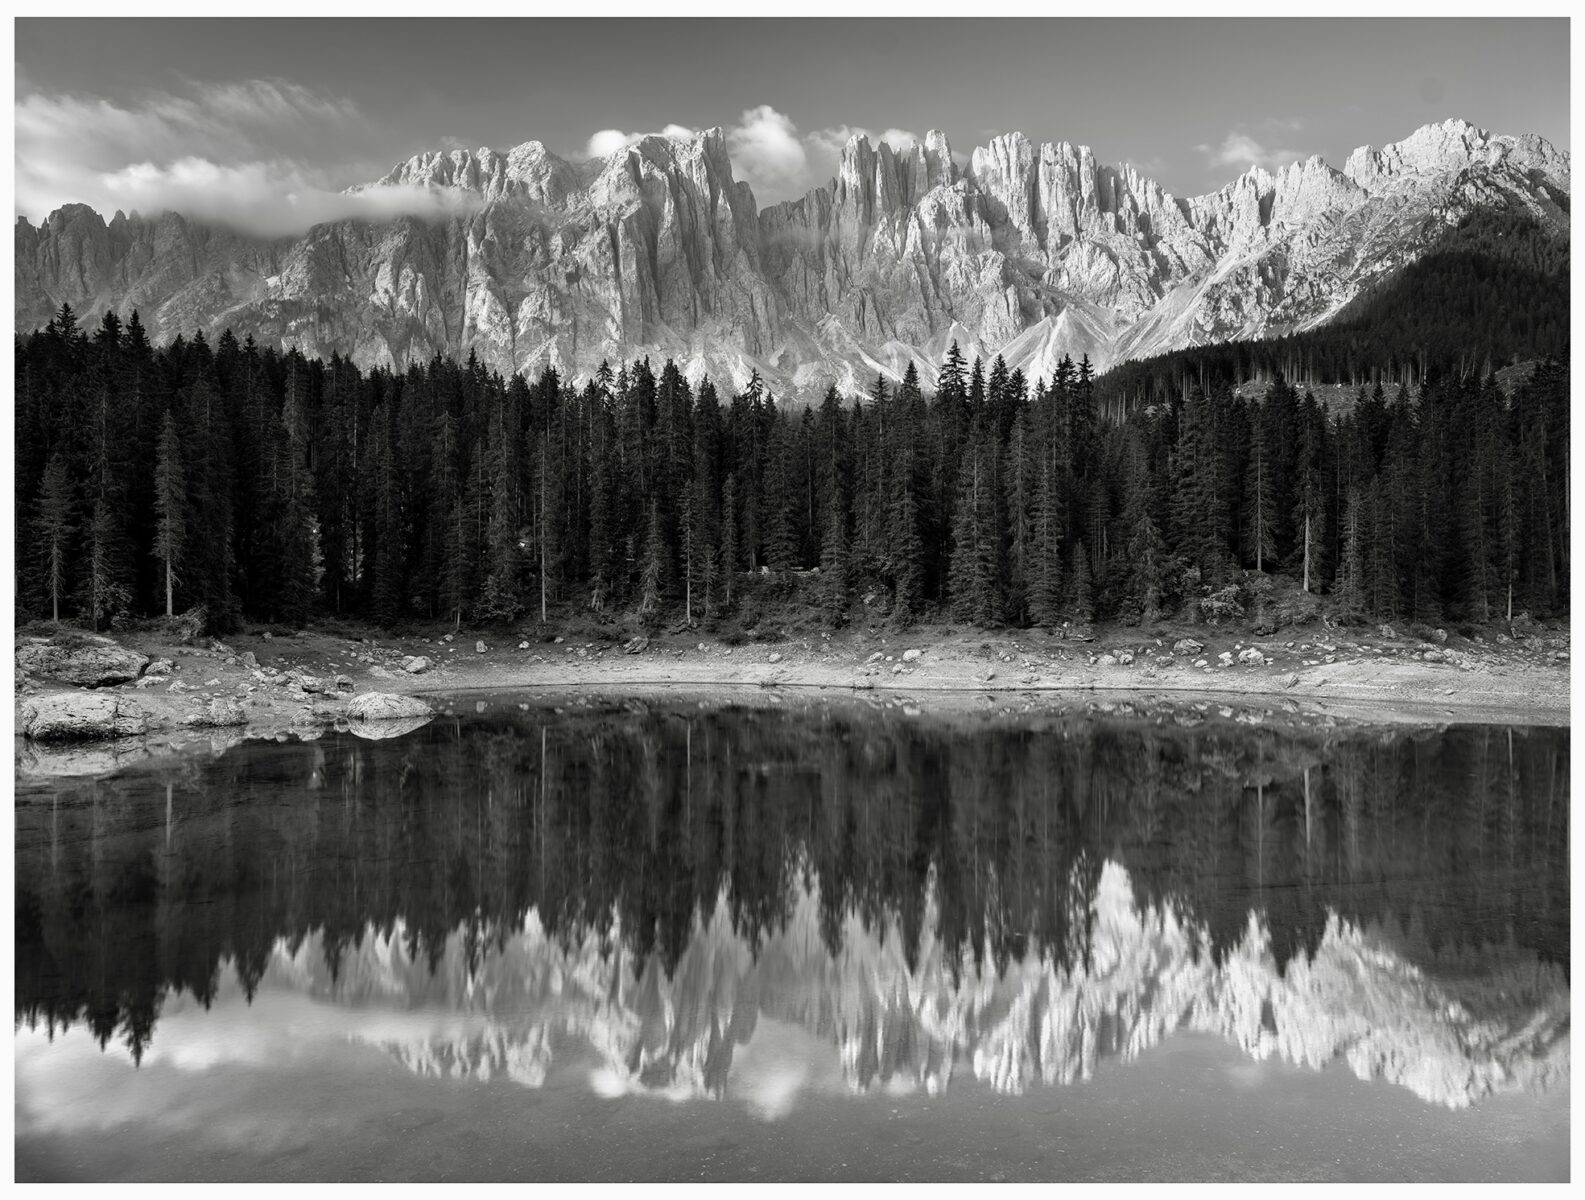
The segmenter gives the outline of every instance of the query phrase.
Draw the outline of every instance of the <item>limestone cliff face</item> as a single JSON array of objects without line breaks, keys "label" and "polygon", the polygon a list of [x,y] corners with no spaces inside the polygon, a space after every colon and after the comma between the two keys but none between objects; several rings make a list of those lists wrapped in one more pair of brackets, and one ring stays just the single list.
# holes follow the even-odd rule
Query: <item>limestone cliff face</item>
[{"label": "limestone cliff face", "polygon": [[439,190],[453,201],[449,218],[326,223],[295,239],[264,240],[193,223],[176,214],[106,221],[85,206],[63,207],[38,227],[16,223],[16,328],[36,328],[65,301],[85,315],[137,308],[154,339],[229,327],[258,341],[394,367],[472,351],[495,369],[591,372],[603,358],[674,355],[689,373],[741,383],[756,369],[779,388],[865,390],[878,372],[897,379],[911,361],[929,375],[954,339],[970,354],[1001,355],[1032,377],[1049,375],[1063,354],[1088,354],[1099,366],[1203,342],[1287,332],[1324,323],[1367,285],[1414,260],[1447,226],[1482,205],[1520,206],[1567,237],[1570,157],[1536,136],[1500,137],[1452,120],[1381,149],[1359,148],[1339,172],[1315,157],[1273,175],[1257,167],[1211,195],[1178,199],[1132,168],[1099,164],[1086,146],[1032,143],[1017,132],[995,137],[960,169],[940,132],[901,153],[858,137],[846,145],[835,178],[799,199],[759,211],[748,185],[736,180],[720,130],[683,140],[652,137],[599,161],[571,164],[531,141],[502,154],[489,150],[419,154],[377,183]]}]

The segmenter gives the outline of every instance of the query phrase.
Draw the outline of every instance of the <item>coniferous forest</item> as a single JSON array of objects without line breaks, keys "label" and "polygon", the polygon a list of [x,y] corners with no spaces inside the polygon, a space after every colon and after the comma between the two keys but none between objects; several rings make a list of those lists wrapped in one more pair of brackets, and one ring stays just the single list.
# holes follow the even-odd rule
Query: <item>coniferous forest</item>
[{"label": "coniferous forest", "polygon": [[710,626],[771,593],[816,609],[834,627],[852,619],[946,620],[985,627],[1258,615],[1275,581],[1311,594],[1344,619],[1471,622],[1566,613],[1568,601],[1568,371],[1566,357],[1546,360],[1508,396],[1491,374],[1426,371],[1414,389],[1376,383],[1336,413],[1277,377],[1261,398],[1237,395],[1221,376],[1138,405],[1107,405],[1086,360],[1043,380],[951,353],[936,380],[877,381],[864,399],[785,405],[752,380],[740,393],[688,382],[673,363],[629,362],[577,387],[547,369],[535,380],[442,359],[398,373],[199,335],[153,348],[138,321],[108,314],[90,331],[65,306],[45,329],[16,339],[17,616],[76,620],[98,629],[201,606],[215,631],[249,620],[300,624],[317,617],[488,624],[583,611]]}]

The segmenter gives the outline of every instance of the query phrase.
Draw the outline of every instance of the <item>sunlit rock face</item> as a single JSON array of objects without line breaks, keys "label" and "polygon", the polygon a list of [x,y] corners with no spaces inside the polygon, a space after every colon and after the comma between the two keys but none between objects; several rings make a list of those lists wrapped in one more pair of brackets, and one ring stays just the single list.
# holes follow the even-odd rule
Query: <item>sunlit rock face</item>
[{"label": "sunlit rock face", "polygon": [[1412,262],[1450,225],[1481,206],[1518,207],[1567,237],[1571,158],[1536,136],[1495,136],[1452,120],[1380,149],[1356,149],[1340,172],[1314,157],[1271,174],[1257,167],[1213,194],[1178,199],[1131,167],[1098,163],[1089,148],[1004,134],[975,149],[961,168],[939,131],[903,152],[856,137],[844,149],[835,178],[801,198],[759,211],[748,185],[736,179],[719,129],[678,140],[653,136],[601,160],[571,164],[531,141],[502,154],[489,149],[418,154],[375,183],[443,192],[453,214],[445,219],[321,224],[299,238],[264,240],[194,224],[175,214],[105,220],[80,204],[16,227],[16,328],[38,328],[66,301],[84,315],[137,309],[155,340],[231,328],[260,342],[400,369],[438,354],[476,355],[492,369],[592,373],[602,360],[671,355],[694,380],[706,374],[740,387],[756,369],[781,391],[866,390],[877,374],[898,380],[911,362],[930,374],[955,340],[972,356],[1001,354],[1030,378],[1049,376],[1064,354],[1108,364],[1201,343],[1289,332],[1323,324],[1368,285]]},{"label": "sunlit rock face", "polygon": [[1218,959],[1205,929],[1192,918],[1137,903],[1126,870],[1108,862],[1091,907],[1089,953],[1066,964],[1047,950],[998,966],[936,940],[933,902],[926,899],[926,931],[910,956],[896,921],[879,928],[850,913],[835,951],[821,934],[817,889],[803,889],[783,926],[754,942],[735,931],[725,896],[712,913],[699,914],[682,957],[668,974],[657,958],[623,952],[620,936],[550,939],[536,919],[481,953],[455,933],[434,962],[404,944],[403,930],[369,935],[330,972],[316,940],[278,948],[263,982],[366,1011],[430,1012],[429,1024],[384,1028],[378,1016],[351,1037],[381,1046],[418,1074],[542,1085],[558,1053],[602,1062],[593,1080],[604,1092],[653,1091],[677,1097],[734,1095],[734,1056],[752,1044],[763,1021],[799,1026],[828,1048],[850,1090],[940,1091],[962,1072],[1005,1092],[1088,1080],[1103,1058],[1134,1059],[1179,1029],[1216,1034],[1251,1054],[1317,1069],[1341,1061],[1362,1079],[1386,1079],[1433,1103],[1461,1108],[1497,1091],[1543,1088],[1568,1077],[1569,987],[1564,971],[1514,947],[1432,955],[1401,929],[1365,928],[1333,916],[1316,951],[1278,969],[1263,920],[1253,914],[1245,938]]}]

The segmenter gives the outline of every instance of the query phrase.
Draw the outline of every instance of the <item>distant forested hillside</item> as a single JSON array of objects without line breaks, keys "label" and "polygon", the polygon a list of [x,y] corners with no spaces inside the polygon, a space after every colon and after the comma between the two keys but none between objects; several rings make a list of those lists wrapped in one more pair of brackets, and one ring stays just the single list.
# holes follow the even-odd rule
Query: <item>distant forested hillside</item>
[{"label": "distant forested hillside", "polygon": [[1103,403],[1122,407],[1161,401],[1190,387],[1279,377],[1319,384],[1416,386],[1431,373],[1484,376],[1513,362],[1562,356],[1569,346],[1569,244],[1522,212],[1481,209],[1467,217],[1422,258],[1361,295],[1324,327],[1291,336],[1197,347],[1117,366],[1098,383]]},{"label": "distant forested hillside", "polygon": [[1234,616],[1260,606],[1274,574],[1359,617],[1431,621],[1564,613],[1568,604],[1567,359],[1547,361],[1508,399],[1489,375],[1428,369],[1412,402],[1402,389],[1373,387],[1341,415],[1277,382],[1261,400],[1235,395],[1218,374],[1117,421],[1106,419],[1087,362],[1038,381],[952,353],[929,394],[914,374],[851,405],[832,392],[816,407],[780,407],[757,380],[736,395],[688,382],[673,363],[632,362],[575,388],[548,369],[535,381],[441,359],[399,374],[200,336],[153,349],[135,316],[124,327],[112,313],[89,333],[65,307],[46,329],[16,341],[16,477],[19,617],[74,617],[97,627],[202,605],[217,630],[248,618],[298,623],[320,615],[499,623],[573,608],[667,623],[743,620],[768,591],[840,625],[857,613],[901,623],[937,617],[985,627]]}]

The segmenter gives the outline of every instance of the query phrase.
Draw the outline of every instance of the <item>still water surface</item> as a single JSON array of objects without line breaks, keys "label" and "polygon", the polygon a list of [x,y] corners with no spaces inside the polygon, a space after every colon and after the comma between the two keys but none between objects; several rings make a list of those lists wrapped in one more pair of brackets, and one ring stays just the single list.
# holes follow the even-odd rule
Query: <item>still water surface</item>
[{"label": "still water surface", "polygon": [[16,1159],[19,1178],[726,1179],[1567,1178],[1569,1046],[1568,730],[1480,727],[1388,732],[1251,726],[1187,711],[1162,717],[932,715],[863,703],[767,705],[495,697],[382,741],[344,733],[151,759],[90,780],[20,771],[16,815]]}]

